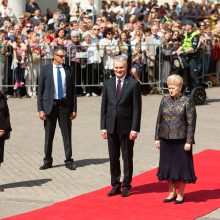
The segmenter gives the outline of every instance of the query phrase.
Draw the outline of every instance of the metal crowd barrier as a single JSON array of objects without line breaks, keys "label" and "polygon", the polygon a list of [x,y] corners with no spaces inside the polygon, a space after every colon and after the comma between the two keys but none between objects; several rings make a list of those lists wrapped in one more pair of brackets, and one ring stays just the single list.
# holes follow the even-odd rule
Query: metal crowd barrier
[{"label": "metal crowd barrier", "polygon": [[[74,46],[76,45],[66,48],[66,56],[65,63],[73,68],[73,72],[75,77],[76,87],[81,88],[87,88],[101,87],[106,79],[112,77],[113,73],[113,68],[107,69],[105,67],[105,59],[106,57],[105,52],[108,47],[100,45],[95,47],[89,46],[86,51],[86,46]],[[153,66],[149,65],[149,58],[147,57],[145,52],[142,52],[143,58],[142,63],[141,61],[142,69],[140,73],[139,72],[140,78],[139,79],[142,86],[149,86],[156,89],[158,92],[163,91],[164,85],[167,77],[170,73],[170,71],[166,72],[165,69],[167,67],[168,63],[165,64],[164,53],[170,54],[169,52],[164,50],[163,44],[160,46],[155,46],[155,50],[157,47],[157,53],[156,58],[152,65]],[[9,47],[9,53],[6,57],[3,53],[1,56],[5,56],[5,64],[3,65],[1,59],[0,64],[0,89],[14,87],[15,79],[15,70],[12,65],[13,61],[13,55],[12,48]],[[33,61],[30,53],[27,54],[25,70],[24,74],[26,79],[28,74],[32,75],[33,71],[37,71],[36,76],[38,78],[40,71],[41,66],[52,62],[53,52],[54,47],[50,46],[48,49],[49,53],[45,56],[40,56],[39,60],[35,61],[33,66]],[[219,74],[218,70],[214,73],[209,71],[207,68],[207,56],[208,52],[200,50],[200,68],[201,76],[202,81],[206,80],[208,76],[217,74],[219,80]],[[36,87],[36,84],[28,83],[26,82],[25,87]],[[150,79],[150,71],[153,71],[154,79]],[[211,54],[210,56],[210,62],[213,62]],[[43,48],[40,44],[38,48]],[[143,49],[147,45],[142,45]],[[128,65],[132,68],[132,63]],[[114,49],[118,46],[112,46]],[[220,63],[220,59],[216,62]],[[115,56],[111,56],[112,59]]]}]

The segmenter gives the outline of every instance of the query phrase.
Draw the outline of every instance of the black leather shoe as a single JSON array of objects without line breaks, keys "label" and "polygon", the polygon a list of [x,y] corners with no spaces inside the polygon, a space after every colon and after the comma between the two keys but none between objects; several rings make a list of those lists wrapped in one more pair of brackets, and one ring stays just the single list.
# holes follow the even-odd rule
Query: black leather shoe
[{"label": "black leather shoe", "polygon": [[174,203],[176,204],[180,204],[184,203],[184,198],[181,200],[175,200]]},{"label": "black leather shoe", "polygon": [[106,196],[113,196],[121,194],[121,192],[120,188],[112,188],[112,190],[106,194],[108,195]]},{"label": "black leather shoe", "polygon": [[177,196],[172,197],[174,198],[168,199],[164,199],[163,202],[166,203],[172,202],[176,200]]},{"label": "black leather shoe", "polygon": [[71,164],[67,164],[65,165],[67,169],[72,170],[76,170],[76,165],[73,163],[69,163]]},{"label": "black leather shoe", "polygon": [[44,164],[38,169],[43,170],[45,170],[51,168],[52,168],[52,164]]},{"label": "black leather shoe", "polygon": [[130,196],[130,189],[126,188],[123,188],[121,195],[121,197],[126,197]]},{"label": "black leather shoe", "polygon": [[1,185],[0,188],[0,192],[4,192],[4,189]]}]

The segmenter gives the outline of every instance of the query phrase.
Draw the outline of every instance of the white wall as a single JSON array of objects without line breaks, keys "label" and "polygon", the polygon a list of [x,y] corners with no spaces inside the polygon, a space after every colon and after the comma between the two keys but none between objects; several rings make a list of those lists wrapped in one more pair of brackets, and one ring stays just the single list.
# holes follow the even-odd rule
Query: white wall
[{"label": "white wall", "polygon": [[19,15],[23,12],[25,11],[25,5],[26,1],[24,0],[9,0],[9,7],[11,7],[13,12],[17,19],[18,19]]}]

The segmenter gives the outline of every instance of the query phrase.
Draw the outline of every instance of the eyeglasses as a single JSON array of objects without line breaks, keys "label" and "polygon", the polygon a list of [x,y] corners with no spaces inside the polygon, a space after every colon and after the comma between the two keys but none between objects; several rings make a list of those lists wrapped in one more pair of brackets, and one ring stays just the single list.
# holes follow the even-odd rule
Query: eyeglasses
[{"label": "eyeglasses", "polygon": [[26,26],[26,28],[31,28],[31,26]]},{"label": "eyeglasses", "polygon": [[61,58],[64,58],[65,56],[65,54],[54,54],[57,56]]},{"label": "eyeglasses", "polygon": [[98,27],[98,29],[94,28],[93,30],[100,30]]}]

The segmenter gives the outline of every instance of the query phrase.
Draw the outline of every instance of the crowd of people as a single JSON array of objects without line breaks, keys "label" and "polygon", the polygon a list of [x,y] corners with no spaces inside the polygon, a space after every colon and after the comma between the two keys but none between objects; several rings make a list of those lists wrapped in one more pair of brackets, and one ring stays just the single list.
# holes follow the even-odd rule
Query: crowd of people
[{"label": "crowd of people", "polygon": [[[48,7],[46,14],[42,14],[36,0],[29,0],[26,5],[26,11],[20,14],[18,22],[14,16],[13,11],[8,5],[8,0],[2,0],[0,8],[0,42],[1,46],[0,57],[0,90],[17,96],[36,97],[40,66],[51,62],[53,51],[57,46],[63,46],[66,51],[65,63],[73,67],[78,95],[95,96],[99,93],[104,80],[113,76],[113,58],[117,55],[124,55],[128,61],[128,72],[143,83],[149,83],[149,92],[154,93],[158,80],[166,84],[166,79],[172,71],[172,52],[177,50],[183,41],[186,28],[186,22],[191,21],[193,29],[199,36],[199,42],[196,48],[199,52],[198,71],[202,74],[216,73],[220,60],[220,4],[214,3],[208,3],[204,0],[200,3],[184,0],[182,5],[176,0],[159,5],[157,0],[147,1],[123,1],[119,0],[109,1],[102,1],[102,8],[98,14],[95,3],[90,0],[86,6],[78,1],[64,0],[58,0],[57,10],[53,11]],[[13,85],[13,87],[7,87],[2,85]]]},{"label": "crowd of people", "polygon": [[[184,190],[187,183],[195,183],[197,179],[194,169],[192,154],[192,148],[196,124],[196,109],[192,99],[181,92],[184,83],[182,77],[172,72],[172,54],[186,54],[191,70],[192,86],[196,86],[199,81],[199,65],[204,64],[203,73],[207,74],[215,70],[209,68],[217,65],[220,60],[220,5],[203,2],[199,4],[185,0],[181,7],[175,0],[170,6],[167,2],[159,7],[156,0],[150,2],[130,1],[126,3],[118,1],[103,1],[103,6],[99,15],[95,13],[95,7],[91,0],[88,8],[81,8],[79,2],[71,5],[69,1],[59,1],[58,10],[54,12],[48,9],[46,15],[42,15],[36,0],[29,0],[26,6],[26,11],[20,15],[19,22],[15,22],[12,11],[8,6],[8,0],[3,0],[1,10],[2,27],[0,33],[1,48],[0,63],[1,86],[7,80],[8,84],[13,83],[13,91],[22,96],[22,88],[26,88],[24,94],[28,97],[37,97],[39,117],[44,123],[45,135],[44,151],[45,155],[43,163],[39,170],[51,169],[53,164],[52,151],[53,141],[57,120],[60,127],[63,139],[65,152],[65,167],[70,170],[76,170],[76,165],[72,157],[71,121],[77,117],[77,100],[75,82],[77,87],[77,93],[95,96],[98,90],[93,85],[99,85],[107,78],[111,78],[103,85],[102,96],[100,128],[103,139],[107,139],[110,160],[111,188],[107,195],[126,197],[130,196],[133,171],[133,147],[140,131],[142,106],[140,81],[150,83],[151,93],[155,92],[155,81],[160,80],[161,74],[168,87],[169,95],[162,98],[157,118],[155,134],[155,147],[160,149],[160,161],[157,175],[159,180],[168,180],[168,195],[163,202],[168,203],[182,204],[184,200]],[[0,163],[3,162],[4,144],[6,139],[10,137],[11,128],[6,97],[0,92]],[[120,151],[122,154],[124,177],[121,183]],[[201,58],[202,62],[197,62],[197,58]],[[9,70],[13,70],[12,75]],[[161,64],[162,72],[159,67]]]}]

